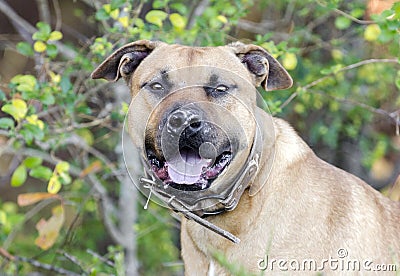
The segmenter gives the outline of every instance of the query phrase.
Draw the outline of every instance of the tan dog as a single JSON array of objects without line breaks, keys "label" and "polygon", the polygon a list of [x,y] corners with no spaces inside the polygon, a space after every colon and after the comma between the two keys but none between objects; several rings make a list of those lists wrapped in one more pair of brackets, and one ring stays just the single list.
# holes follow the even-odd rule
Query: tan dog
[{"label": "tan dog", "polygon": [[[233,44],[221,47],[191,47],[146,41],[136,41],[117,50],[93,72],[92,77],[117,81],[121,76],[126,80],[132,92],[134,108],[129,110],[129,130],[133,141],[142,152],[142,157],[149,173],[161,183],[158,190],[161,195],[165,192],[171,206],[187,215],[193,213],[203,217],[208,222],[229,232],[241,240],[237,245],[194,221],[183,218],[181,232],[182,253],[186,275],[230,275],[229,269],[215,262],[215,252],[221,252],[229,263],[253,273],[276,273],[297,270],[309,275],[322,271],[340,273],[374,271],[400,271],[400,204],[389,200],[358,178],[319,159],[305,143],[285,121],[272,117],[256,106],[256,87],[262,86],[267,90],[289,88],[293,82],[282,66],[263,49],[254,45]],[[172,205],[176,197],[179,205]]]}]

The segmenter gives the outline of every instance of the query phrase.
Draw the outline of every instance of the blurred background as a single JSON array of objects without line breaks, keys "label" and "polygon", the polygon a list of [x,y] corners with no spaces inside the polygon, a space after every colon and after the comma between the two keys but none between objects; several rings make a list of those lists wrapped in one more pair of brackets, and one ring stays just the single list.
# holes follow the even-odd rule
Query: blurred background
[{"label": "blurred background", "polygon": [[218,46],[238,40],[262,46],[277,58],[294,78],[294,86],[287,91],[261,92],[272,113],[289,121],[302,137],[321,158],[358,176],[395,201],[400,199],[400,73],[399,56],[400,3],[392,0],[285,0],[281,1],[259,0],[204,0],[198,1],[176,0],[107,0],[0,0],[0,275],[183,275],[183,267],[180,259],[179,224],[166,209],[152,203],[147,210],[142,209],[146,200],[135,188],[126,171],[121,148],[122,128],[130,97],[128,89],[122,81],[114,83],[90,79],[90,72],[115,49],[123,44],[140,39],[147,39],[198,46]]}]

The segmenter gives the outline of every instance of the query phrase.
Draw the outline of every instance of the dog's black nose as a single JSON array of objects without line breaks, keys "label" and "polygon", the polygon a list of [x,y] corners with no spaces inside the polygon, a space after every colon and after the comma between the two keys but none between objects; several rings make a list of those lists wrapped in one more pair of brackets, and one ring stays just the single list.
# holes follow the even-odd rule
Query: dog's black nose
[{"label": "dog's black nose", "polygon": [[202,119],[196,110],[192,109],[180,109],[171,113],[167,121],[167,127],[169,132],[174,134],[179,135],[185,130],[185,134],[189,136],[198,133],[202,129],[203,125]]}]

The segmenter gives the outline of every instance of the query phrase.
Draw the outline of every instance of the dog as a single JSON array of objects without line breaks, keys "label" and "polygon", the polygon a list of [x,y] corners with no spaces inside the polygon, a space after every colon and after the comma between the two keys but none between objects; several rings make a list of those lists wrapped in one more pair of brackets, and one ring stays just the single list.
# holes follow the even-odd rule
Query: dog
[{"label": "dog", "polygon": [[[147,171],[162,185],[158,189],[160,194],[166,193],[169,201],[180,200],[175,209],[183,213],[181,227],[182,256],[186,275],[230,275],[233,267],[257,274],[289,273],[294,270],[308,275],[323,271],[331,274],[400,270],[400,203],[391,201],[358,178],[319,159],[288,123],[267,113],[257,103],[257,87],[262,87],[267,91],[290,88],[293,82],[287,71],[269,53],[259,46],[237,43],[216,47],[195,47],[172,45],[157,41],[140,40],[123,46],[106,59],[92,74],[92,78],[113,81],[125,78],[136,105],[128,111],[128,129],[133,142],[140,148]],[[237,238],[236,244],[203,226],[210,225]],[[218,259],[221,254],[228,265]]]}]

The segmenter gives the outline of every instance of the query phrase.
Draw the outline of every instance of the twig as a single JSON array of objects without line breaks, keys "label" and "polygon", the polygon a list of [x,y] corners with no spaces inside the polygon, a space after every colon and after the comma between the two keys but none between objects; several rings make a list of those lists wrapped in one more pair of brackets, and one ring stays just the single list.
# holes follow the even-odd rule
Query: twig
[{"label": "twig", "polygon": [[350,15],[345,12],[335,8],[333,11],[349,19],[354,22],[359,24],[366,25],[376,23],[373,21],[367,20],[363,20],[357,19],[357,18]]},{"label": "twig", "polygon": [[83,268],[80,262],[76,257],[71,255],[64,251],[60,251],[61,254],[70,261],[74,264],[80,269],[81,273],[81,275],[88,275],[91,273],[86,272]]},{"label": "twig", "polygon": [[106,116],[106,117],[93,120],[89,122],[77,124],[73,124],[64,128],[54,129],[54,133],[59,134],[61,133],[70,132],[76,129],[87,128],[99,125],[102,125],[110,121],[110,116]]},{"label": "twig", "polygon": [[[56,166],[59,161],[58,159],[54,159],[51,155],[44,151],[34,149],[30,148],[21,148],[18,150],[13,149],[15,148],[9,147],[5,147],[3,153],[13,154],[21,156],[33,156],[38,157],[49,163]],[[73,176],[77,177],[81,174],[81,169],[70,164],[70,168],[69,173]]]},{"label": "twig", "polygon": [[[20,16],[9,6],[5,0],[0,0],[0,10],[10,21],[14,25],[16,29],[24,39],[26,41],[32,43],[32,34],[38,30],[30,24],[30,23]],[[59,41],[53,42],[57,47],[62,55],[69,59],[74,59],[76,56],[76,52],[63,44]]]},{"label": "twig", "polygon": [[[107,191],[105,188],[93,173],[89,173],[86,178],[91,182],[93,189],[98,196],[100,205],[101,207],[99,211],[102,217],[104,224],[110,235],[113,240],[117,243],[123,245],[129,242],[125,240],[121,232],[112,220],[116,213],[116,208],[109,196]],[[84,165],[87,166],[89,165],[89,161],[87,155],[84,159]]]},{"label": "twig", "polygon": [[20,256],[12,255],[7,251],[3,248],[0,248],[0,255],[7,259],[8,260],[14,262],[24,262],[29,264],[37,268],[43,269],[49,271],[57,273],[61,275],[75,276],[79,276],[81,274],[78,274],[72,271],[59,267],[40,262],[36,260]]},{"label": "twig", "polygon": [[47,0],[36,0],[37,5],[39,14],[40,21],[42,21],[48,24],[52,23],[51,22],[51,19],[49,6]]},{"label": "twig", "polygon": [[6,2],[5,0],[0,0],[0,11],[6,16],[7,16],[10,21],[15,27],[16,29],[25,40],[28,41],[32,42],[32,40],[31,35],[37,30],[23,18],[18,15]]},{"label": "twig", "polygon": [[87,249],[86,252],[93,256],[97,258],[105,264],[111,267],[115,267],[115,266],[114,262],[113,262],[106,258],[89,249]]},{"label": "twig", "polygon": [[[337,13],[347,18],[356,23],[365,25],[368,24],[372,24],[376,22],[372,21],[366,20],[361,20],[343,11],[336,8],[331,9],[336,13]],[[317,2],[320,6],[325,7],[327,7],[327,5],[321,1],[317,0]]]},{"label": "twig", "polygon": [[62,20],[62,16],[60,7],[59,2],[58,0],[53,0],[53,5],[55,12],[56,21],[55,30],[59,31],[61,30]]}]

